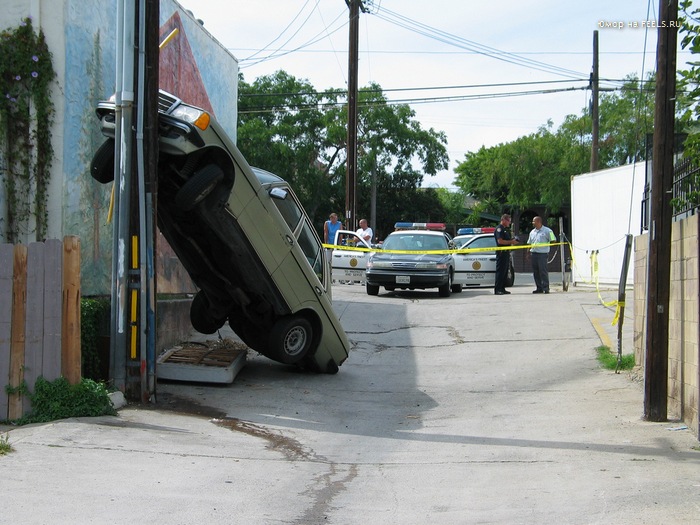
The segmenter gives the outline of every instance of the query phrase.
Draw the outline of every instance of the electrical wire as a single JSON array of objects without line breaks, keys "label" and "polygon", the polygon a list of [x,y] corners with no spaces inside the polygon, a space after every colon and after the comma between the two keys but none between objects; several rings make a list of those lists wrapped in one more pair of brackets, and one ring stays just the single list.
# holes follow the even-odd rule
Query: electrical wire
[{"label": "electrical wire", "polygon": [[[306,1],[300,10],[278,36],[265,46],[261,48],[257,51],[245,59],[243,60],[250,60],[269,47],[282,37],[285,33],[299,17],[311,0],[306,0]],[[303,23],[292,36],[296,35],[301,28],[305,25]],[[314,10],[318,5],[319,0],[316,0],[316,4]],[[291,36],[286,42],[287,44],[291,40]],[[309,20],[307,16],[307,18],[304,23]]]},{"label": "electrical wire", "polygon": [[437,29],[394,12],[385,7],[373,14],[378,18],[392,24],[443,43],[459,48],[471,50],[476,53],[509,63],[545,72],[556,74],[561,76],[577,78],[581,77],[582,73],[526,58],[517,54],[504,51],[468,40],[458,36]]},{"label": "electrical wire", "polygon": [[[323,27],[325,28],[317,33],[308,40],[295,48],[285,50],[280,47],[275,51],[252,62],[247,59],[241,59],[239,62],[239,68],[243,69],[254,66],[267,61],[276,59],[299,51],[317,43],[329,37],[333,34],[346,26],[348,22],[346,20],[333,29],[329,29],[328,25]],[[344,10],[331,22],[331,26],[337,22],[344,15]],[[297,31],[295,35],[299,32]]]}]

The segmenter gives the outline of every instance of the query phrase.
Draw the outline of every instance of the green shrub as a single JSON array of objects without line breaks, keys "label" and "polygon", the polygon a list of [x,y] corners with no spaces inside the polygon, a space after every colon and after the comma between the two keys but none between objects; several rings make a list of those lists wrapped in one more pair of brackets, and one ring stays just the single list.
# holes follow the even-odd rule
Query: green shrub
[{"label": "green shrub", "polygon": [[103,415],[115,415],[116,411],[110,399],[106,386],[93,380],[84,378],[77,384],[71,385],[66,378],[62,377],[50,382],[39,376],[35,384],[34,392],[28,394],[31,404],[31,412],[15,423],[22,424],[41,422],[45,422],[73,417],[91,417]]},{"label": "green shrub", "polygon": [[81,298],[81,343],[82,377],[91,379],[95,381],[105,381],[109,379],[104,371],[108,364],[104,362],[105,356],[100,356],[100,345],[102,337],[109,333],[110,307],[110,300],[106,298]]}]

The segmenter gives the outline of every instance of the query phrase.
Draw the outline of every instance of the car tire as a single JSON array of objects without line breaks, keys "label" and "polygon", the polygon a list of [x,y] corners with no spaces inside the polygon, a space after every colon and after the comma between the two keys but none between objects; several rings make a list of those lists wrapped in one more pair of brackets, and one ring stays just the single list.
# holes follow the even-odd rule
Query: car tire
[{"label": "car tire", "polygon": [[220,322],[213,318],[209,313],[210,303],[204,292],[200,290],[195,296],[190,307],[190,320],[193,327],[196,331],[205,334],[213,334],[223,326],[225,320]]},{"label": "car tire", "polygon": [[93,156],[90,167],[90,173],[94,180],[102,184],[106,184],[114,181],[115,143],[114,139],[107,139],[98,149]]},{"label": "car tire", "polygon": [[182,187],[175,196],[175,203],[177,207],[185,211],[189,211],[209,195],[224,178],[224,172],[220,167],[214,164],[209,164],[194,174]]},{"label": "car tire", "polygon": [[286,316],[277,320],[270,333],[268,341],[268,348],[277,361],[287,364],[294,364],[304,359],[311,347],[313,336],[313,330],[310,322],[302,316]]},{"label": "car tire", "polygon": [[368,283],[366,285],[366,293],[369,295],[373,296],[377,296],[379,292],[379,288],[381,288],[377,285],[372,285]]},{"label": "car tire", "polygon": [[438,292],[440,297],[449,297],[451,293],[452,289],[452,275],[451,271],[448,275],[448,282],[444,285],[443,285],[438,288]]},{"label": "car tire", "polygon": [[462,291],[462,285],[460,284],[453,284],[451,289],[452,293],[461,293]]}]

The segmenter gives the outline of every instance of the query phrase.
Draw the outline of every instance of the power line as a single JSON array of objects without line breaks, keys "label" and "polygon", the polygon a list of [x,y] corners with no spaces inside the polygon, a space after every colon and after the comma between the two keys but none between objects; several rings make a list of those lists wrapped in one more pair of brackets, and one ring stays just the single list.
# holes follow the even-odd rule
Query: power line
[{"label": "power line", "polygon": [[[437,97],[431,97],[411,98],[377,101],[359,101],[357,106],[361,108],[385,105],[414,104],[437,103],[447,102],[477,100],[535,95],[541,95],[575,91],[579,91],[588,90],[588,85],[583,86],[549,89],[543,89],[528,91],[517,91],[494,93],[485,93],[466,95],[456,95]],[[322,102],[298,104],[287,104],[276,106],[260,106],[243,110],[239,110],[238,114],[258,114],[275,112],[286,108],[296,111],[311,110],[315,110],[332,107],[341,107],[345,105],[345,102]]]},{"label": "power line", "polygon": [[577,78],[582,76],[582,73],[526,58],[518,54],[502,51],[495,48],[483,45],[437,29],[394,12],[385,7],[373,14],[378,18],[413,32],[452,46],[471,50],[479,54],[512,64],[564,76]]},{"label": "power line", "polygon": [[[589,82],[589,77],[582,77],[577,79],[515,82],[440,86],[407,87],[401,88],[361,88],[360,93],[386,93],[420,91],[471,89],[521,86],[536,85],[545,85],[578,82]],[[254,98],[277,97],[310,96],[322,96],[341,95],[345,94],[345,90],[337,89],[337,90],[298,92],[251,93],[247,93],[239,94],[240,98],[245,98],[250,99]],[[614,84],[605,90],[619,90],[629,79],[610,79],[606,78],[599,81]],[[639,83],[654,83],[651,79],[643,80],[638,80]]]}]

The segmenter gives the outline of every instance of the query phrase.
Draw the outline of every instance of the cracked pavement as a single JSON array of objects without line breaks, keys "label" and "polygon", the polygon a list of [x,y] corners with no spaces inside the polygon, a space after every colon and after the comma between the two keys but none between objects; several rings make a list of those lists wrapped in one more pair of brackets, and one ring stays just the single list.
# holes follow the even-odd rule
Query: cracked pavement
[{"label": "cracked pavement", "polygon": [[[602,306],[594,290],[553,288],[553,294],[532,296],[532,287],[519,274],[512,295],[495,297],[490,290],[469,290],[441,299],[434,290],[366,296],[363,286],[334,285],[334,306],[354,348],[337,375],[314,375],[279,365],[251,351],[245,367],[230,386],[170,382],[158,384],[157,404],[122,408],[117,417],[82,418],[12,429],[8,435],[15,452],[0,458],[1,523],[151,523],[360,524],[589,524],[690,523],[700,515],[700,449],[697,437],[676,422],[654,423],[643,421],[643,388],[634,375],[599,369],[594,349],[602,343],[590,319],[612,320],[614,312]],[[625,322],[625,353],[632,353],[632,311]]]}]

